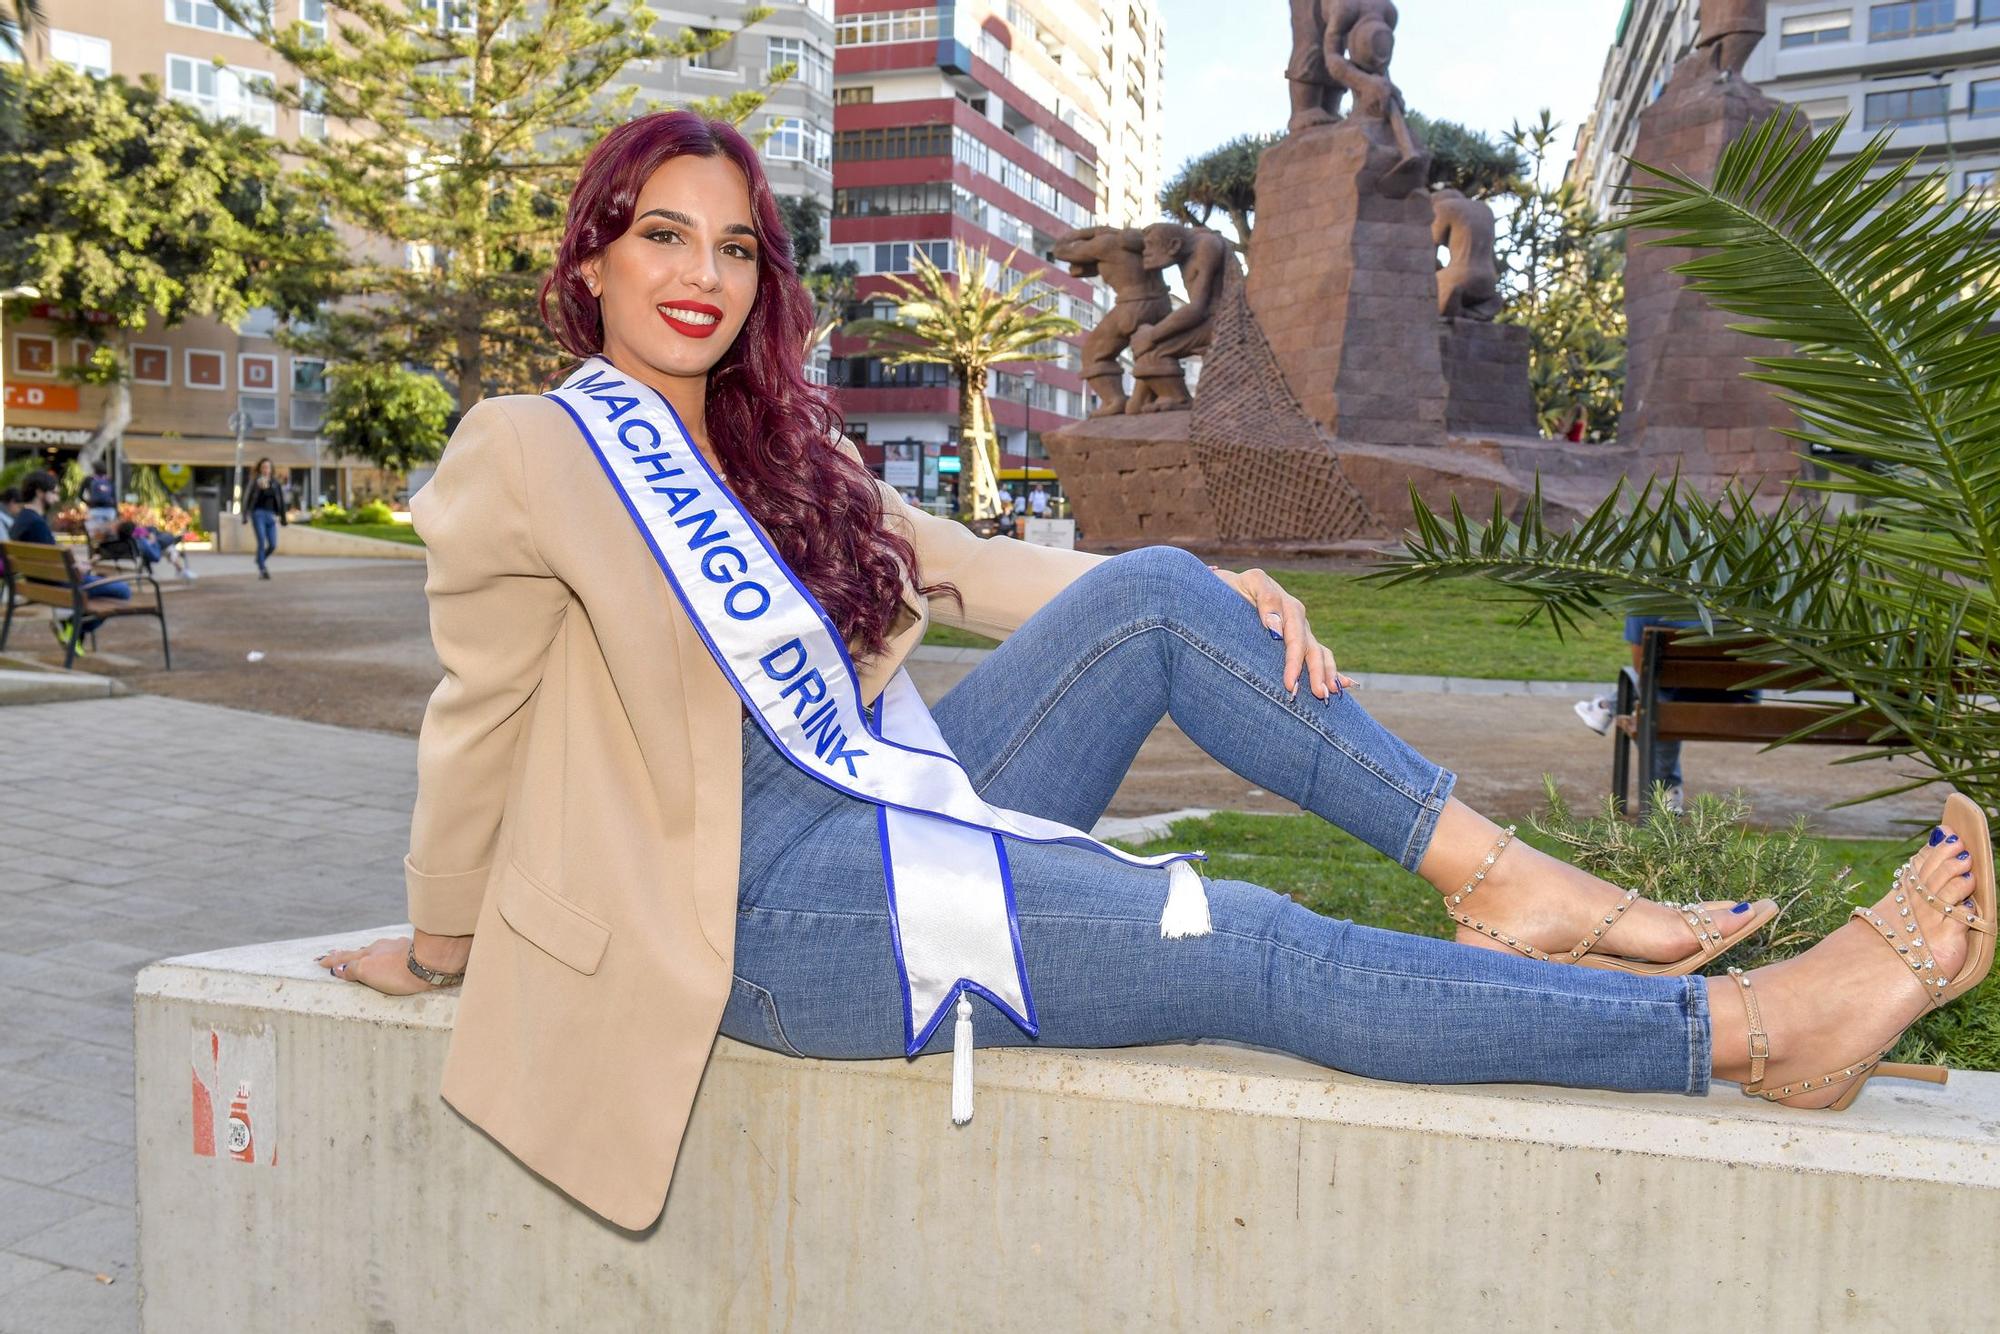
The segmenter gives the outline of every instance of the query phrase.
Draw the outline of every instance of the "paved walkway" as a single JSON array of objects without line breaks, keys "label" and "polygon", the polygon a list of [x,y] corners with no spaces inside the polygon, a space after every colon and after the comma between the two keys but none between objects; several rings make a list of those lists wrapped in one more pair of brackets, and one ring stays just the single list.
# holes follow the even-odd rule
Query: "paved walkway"
[{"label": "paved walkway", "polygon": [[[140,965],[185,952],[403,920],[400,863],[414,791],[414,741],[405,737],[337,728],[155,697],[137,697],[0,709],[6,752],[52,780],[44,790],[18,789],[0,807],[0,1166],[0,1330],[7,1334],[116,1334],[137,1329],[131,986]],[[93,808],[115,816],[117,838],[95,841],[77,832],[79,813]],[[95,776],[75,763],[93,755],[102,763]]]}]

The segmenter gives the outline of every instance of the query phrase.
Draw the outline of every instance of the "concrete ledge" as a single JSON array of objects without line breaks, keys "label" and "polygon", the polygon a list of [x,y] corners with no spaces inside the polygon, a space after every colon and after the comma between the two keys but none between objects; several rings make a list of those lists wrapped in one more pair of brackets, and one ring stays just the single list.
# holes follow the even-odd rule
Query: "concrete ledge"
[{"label": "concrete ledge", "polygon": [[8,659],[6,667],[0,667],[0,707],[114,697],[130,693],[122,683],[112,678],[78,671],[32,665],[22,669],[13,665],[16,660]]},{"label": "concrete ledge", "polygon": [[[1984,1242],[2000,1223],[2000,1075],[1956,1075],[1946,1088],[1878,1081],[1848,1114],[1795,1114],[1720,1091],[1706,1100],[1505,1087],[1428,1088],[1374,1083],[1269,1054],[1215,1045],[1102,1052],[980,1051],[976,1119],[957,1131],[947,1121],[950,1061],[809,1062],[719,1040],[698,1101],[665,1218],[643,1235],[605,1225],[524,1169],[440,1102],[435,1092],[456,996],[390,999],[327,979],[310,961],[320,950],[406,929],[392,928],[171,959],[143,970],[136,986],[140,1262],[145,1330],[592,1329],[1604,1329],[1708,1328],[1746,1318],[1769,1330],[1986,1328],[2000,1291]],[[199,1154],[189,1068],[213,1093],[214,1156]],[[225,1120],[244,1079],[250,1162],[229,1156]]]}]

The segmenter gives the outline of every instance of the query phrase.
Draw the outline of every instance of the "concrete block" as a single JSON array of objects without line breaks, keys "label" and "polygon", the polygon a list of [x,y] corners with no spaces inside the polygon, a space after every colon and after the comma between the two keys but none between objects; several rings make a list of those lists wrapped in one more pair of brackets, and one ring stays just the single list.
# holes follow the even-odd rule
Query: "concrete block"
[{"label": "concrete block", "polygon": [[[324,978],[309,960],[323,948],[373,939],[372,931],[217,952],[155,964],[137,978],[140,1257],[145,1330],[477,1329],[495,1331],[671,1329],[1471,1329],[1726,1327],[1819,1331],[1983,1326],[2000,1294],[1977,1243],[2000,1226],[2000,1075],[1956,1075],[1947,1088],[1878,1082],[1844,1115],[1789,1112],[1719,1090],[1706,1100],[1524,1087],[1417,1087],[1374,1083],[1265,1053],[1215,1045],[1113,1051],[981,1050],[973,1122],[948,1124],[949,1059],[818,1063],[720,1041],[708,1068],[664,1218],[639,1235],[606,1225],[533,1176],[435,1096],[455,996],[392,999]],[[214,1030],[261,1047],[266,1086],[251,1093],[253,1142],[277,1162],[199,1156],[191,1145],[190,1042]]]}]

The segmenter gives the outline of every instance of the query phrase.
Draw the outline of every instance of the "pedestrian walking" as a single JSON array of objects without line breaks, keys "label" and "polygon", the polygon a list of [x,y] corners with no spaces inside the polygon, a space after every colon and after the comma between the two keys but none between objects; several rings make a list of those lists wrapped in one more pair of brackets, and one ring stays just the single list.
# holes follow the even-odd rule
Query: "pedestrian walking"
[{"label": "pedestrian walking", "polygon": [[288,524],[286,498],[283,484],[276,475],[272,461],[267,457],[257,460],[252,478],[241,502],[241,510],[253,527],[256,544],[256,561],[261,578],[269,580],[268,558],[277,551],[279,527]]}]

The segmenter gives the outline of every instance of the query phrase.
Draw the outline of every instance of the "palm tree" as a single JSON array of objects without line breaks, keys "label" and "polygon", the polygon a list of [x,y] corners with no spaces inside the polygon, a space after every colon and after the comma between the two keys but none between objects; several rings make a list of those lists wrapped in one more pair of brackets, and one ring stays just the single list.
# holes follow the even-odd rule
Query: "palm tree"
[{"label": "palm tree", "polygon": [[[1633,188],[1633,208],[1617,225],[1655,230],[1648,243],[1687,246],[1702,252],[1677,268],[1717,307],[1745,318],[1735,327],[1791,346],[1751,360],[1749,378],[1773,385],[1798,418],[1792,437],[1818,449],[1829,480],[1786,491],[1774,508],[1733,489],[1710,501],[1674,480],[1618,494],[1568,534],[1546,528],[1538,496],[1518,522],[1437,516],[1419,501],[1407,550],[1376,575],[1395,581],[1479,574],[1499,580],[1560,627],[1608,608],[1695,619],[1755,656],[1810,669],[1816,684],[1853,692],[1854,704],[1834,707],[1792,740],[1839,722],[1880,715],[1877,754],[1914,757],[1992,810],[2000,799],[2000,608],[2000,341],[1987,331],[2000,312],[2000,211],[1969,196],[1951,200],[1942,173],[1912,180],[1913,159],[1869,179],[1888,143],[1886,132],[1840,169],[1825,172],[1840,124],[1812,140],[1794,115],[1749,131],[1724,152],[1712,185],[1642,165],[1657,182]],[[1927,774],[1870,796],[1917,787]]]},{"label": "palm tree", "polygon": [[47,22],[42,0],[0,0],[0,47],[25,61],[27,40],[37,32],[46,29]]},{"label": "palm tree", "polygon": [[889,277],[899,304],[897,319],[859,319],[844,326],[843,332],[870,338],[867,354],[880,357],[885,365],[940,364],[947,366],[960,390],[959,422],[960,454],[967,462],[962,505],[975,520],[998,514],[998,446],[986,390],[990,372],[999,363],[1055,360],[1060,354],[1040,345],[1081,330],[1077,321],[1042,310],[1035,303],[1047,298],[1031,291],[1046,270],[1032,269],[1004,292],[988,285],[989,257],[984,247],[975,253],[955,242],[955,275],[944,272],[920,251],[913,251],[915,278]]}]

